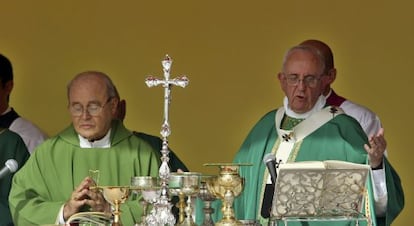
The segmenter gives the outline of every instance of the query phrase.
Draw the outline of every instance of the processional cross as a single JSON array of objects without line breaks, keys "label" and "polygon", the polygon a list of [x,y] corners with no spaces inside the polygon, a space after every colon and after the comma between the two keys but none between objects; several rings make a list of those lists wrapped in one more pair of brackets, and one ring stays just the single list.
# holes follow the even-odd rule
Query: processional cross
[{"label": "processional cross", "polygon": [[[169,122],[169,107],[171,100],[171,90],[172,86],[178,86],[184,88],[188,85],[189,81],[186,76],[179,76],[176,78],[170,79],[170,71],[172,63],[172,60],[167,54],[162,61],[162,65],[164,74],[164,79],[160,79],[153,76],[148,76],[145,81],[148,87],[152,87],[160,85],[164,88],[164,112],[163,121],[160,133],[162,137],[163,142],[161,151],[162,155],[161,160],[162,162],[159,171],[159,175],[161,179],[161,187],[162,187],[160,200],[159,204],[166,206],[169,204],[168,197],[168,180],[170,173],[170,169],[168,165],[169,159],[168,137],[171,133],[171,130]],[[168,220],[159,219],[161,224],[169,224]],[[161,215],[163,215],[166,213],[161,213]]]}]

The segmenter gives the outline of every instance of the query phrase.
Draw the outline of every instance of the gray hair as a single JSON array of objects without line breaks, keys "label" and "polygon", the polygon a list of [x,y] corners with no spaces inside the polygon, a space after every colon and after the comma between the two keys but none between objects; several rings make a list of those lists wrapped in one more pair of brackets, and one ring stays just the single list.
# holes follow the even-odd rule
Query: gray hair
[{"label": "gray hair", "polygon": [[303,45],[298,45],[290,48],[286,53],[283,59],[282,68],[283,72],[284,71],[287,61],[287,60],[293,52],[298,51],[303,51],[308,52],[315,56],[317,58],[319,66],[321,69],[320,73],[322,74],[325,73],[325,59],[323,55],[318,49],[311,46]]}]

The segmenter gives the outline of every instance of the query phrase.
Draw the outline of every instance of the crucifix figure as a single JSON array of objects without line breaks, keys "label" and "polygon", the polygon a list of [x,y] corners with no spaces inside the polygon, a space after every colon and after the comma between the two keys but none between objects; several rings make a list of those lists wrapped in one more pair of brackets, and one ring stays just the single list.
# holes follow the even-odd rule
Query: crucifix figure
[{"label": "crucifix figure", "polygon": [[[168,165],[169,158],[168,137],[171,133],[171,129],[169,123],[169,105],[171,101],[171,90],[172,86],[178,86],[183,88],[187,86],[189,81],[186,76],[180,76],[174,79],[170,79],[170,71],[172,63],[172,59],[167,55],[162,61],[163,70],[164,74],[164,79],[160,79],[153,76],[148,76],[145,81],[148,87],[152,87],[160,85],[164,88],[164,115],[163,122],[160,133],[162,137],[163,143],[161,151],[162,154],[161,159],[162,162],[159,171],[159,175],[161,179],[161,196],[159,202],[159,210],[162,211],[169,208],[168,189],[168,180],[170,173],[170,169]],[[163,225],[172,223],[167,219],[162,219],[158,218],[159,223]],[[172,215],[168,213],[161,213],[160,215],[171,217]]]},{"label": "crucifix figure", "polygon": [[173,85],[183,87],[183,88],[187,86],[189,81],[186,76],[180,76],[174,79],[170,79],[170,72],[172,60],[167,54],[162,63],[164,75],[164,79],[159,79],[152,76],[147,77],[146,82],[147,86],[150,87],[161,85],[164,87],[164,119],[161,131],[162,138],[169,136],[171,132],[169,124],[169,105],[171,101],[171,86]]}]

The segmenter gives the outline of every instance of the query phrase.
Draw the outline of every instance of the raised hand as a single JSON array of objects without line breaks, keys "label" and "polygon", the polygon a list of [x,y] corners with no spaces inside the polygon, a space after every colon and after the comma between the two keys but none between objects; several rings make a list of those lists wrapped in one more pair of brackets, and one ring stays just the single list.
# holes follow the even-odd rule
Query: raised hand
[{"label": "raised hand", "polygon": [[365,144],[364,147],[367,152],[369,156],[370,162],[370,164],[372,168],[376,168],[380,166],[380,164],[382,164],[384,153],[386,149],[386,141],[384,137],[384,130],[382,127],[377,133],[377,134],[370,136],[368,140],[369,144]]}]

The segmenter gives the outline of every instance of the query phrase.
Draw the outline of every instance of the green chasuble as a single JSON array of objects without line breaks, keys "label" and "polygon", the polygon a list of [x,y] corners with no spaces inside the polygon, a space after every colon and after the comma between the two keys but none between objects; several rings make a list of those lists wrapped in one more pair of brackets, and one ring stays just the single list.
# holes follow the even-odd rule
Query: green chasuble
[{"label": "green chasuble", "polygon": [[[244,166],[240,167],[240,175],[245,178],[245,186],[244,190],[240,196],[235,198],[234,207],[236,218],[240,220],[259,220],[265,224],[266,220],[260,216],[261,207],[264,189],[267,180],[268,172],[266,166],[262,161],[264,156],[268,153],[275,152],[274,146],[279,142],[275,121],[276,109],[265,115],[252,129],[242,145],[233,162],[244,163],[252,163],[252,166]],[[303,140],[296,143],[289,157],[289,161],[309,161],[338,160],[346,161],[363,164],[367,164],[367,154],[364,148],[364,144],[368,143],[366,135],[356,120],[344,114],[340,114],[333,118],[303,139]],[[384,165],[386,172],[386,177],[388,196],[388,202],[386,216],[382,218],[375,218],[371,180],[368,180],[369,205],[371,217],[373,225],[389,225],[401,211],[404,205],[404,198],[401,183],[397,174],[388,161],[384,157]],[[324,225],[328,226],[350,225],[354,225],[356,222],[333,221],[335,222],[288,222],[289,226],[301,225],[312,226],[319,226]],[[213,220],[221,219],[221,213],[218,213]],[[220,208],[216,208],[216,213],[220,212]],[[361,225],[367,225],[365,221],[359,224]],[[278,226],[283,225],[283,222],[278,222]],[[198,212],[196,216],[200,216]]]},{"label": "green chasuble", "polygon": [[[22,138],[17,134],[7,129],[0,128],[0,165],[2,169],[7,160],[12,159],[17,161],[19,169],[26,162],[30,155]],[[11,216],[9,206],[8,198],[14,173],[7,175],[0,179],[0,226],[6,226],[13,225]]]},{"label": "green chasuble", "polygon": [[[111,148],[80,148],[77,134],[71,125],[58,135],[47,140],[38,147],[22,169],[14,177],[9,199],[12,216],[16,225],[33,225],[54,224],[60,209],[65,202],[70,199],[72,192],[88,174],[90,169],[100,171],[99,185],[124,186],[130,185],[131,176],[157,176],[160,162],[158,153],[146,142],[136,136],[130,131],[126,129],[120,121],[113,121],[111,132]],[[124,225],[132,225],[139,220],[142,211],[137,200],[129,200],[121,206],[121,220]]]}]

